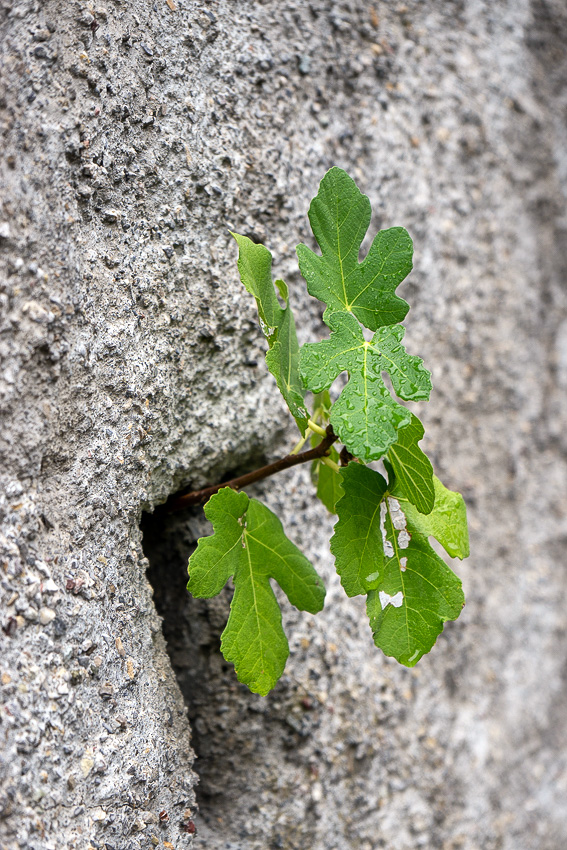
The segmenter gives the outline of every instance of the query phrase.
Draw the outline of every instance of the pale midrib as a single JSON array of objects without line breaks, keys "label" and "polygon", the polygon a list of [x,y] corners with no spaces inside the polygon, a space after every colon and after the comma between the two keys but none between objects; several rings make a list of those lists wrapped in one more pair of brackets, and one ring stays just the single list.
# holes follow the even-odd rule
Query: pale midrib
[{"label": "pale midrib", "polygon": [[[288,369],[287,380],[287,387],[289,393],[291,390],[291,379],[292,363],[291,340],[291,320],[288,324],[287,352]],[[290,309],[289,304],[287,307],[288,311]]]},{"label": "pale midrib", "polygon": [[[265,663],[263,646],[263,642],[261,636],[261,628],[258,607],[255,584],[249,545],[245,545],[250,575],[252,591],[254,603],[254,609],[257,625],[257,631],[259,638],[261,662],[261,669],[262,675],[265,671]],[[244,534],[247,538],[248,534],[245,530]]]},{"label": "pale midrib", "polygon": [[369,447],[368,424],[368,420],[367,403],[368,399],[367,380],[367,356],[368,348],[364,345],[364,363],[363,367],[364,373],[364,416],[366,439],[366,446]]},{"label": "pale midrib", "polygon": [[350,310],[347,297],[345,279],[343,267],[343,263],[340,250],[340,230],[339,219],[338,200],[338,196],[336,196],[336,221],[337,243],[337,253],[339,261],[342,286],[343,288],[344,304],[347,310]]},{"label": "pale midrib", "polygon": [[[369,547],[369,543],[370,533],[373,527],[376,516],[380,509],[381,499],[375,507],[370,521],[367,533],[365,537],[365,542],[364,544],[363,555]],[[360,576],[360,568],[359,570],[359,578]]]}]

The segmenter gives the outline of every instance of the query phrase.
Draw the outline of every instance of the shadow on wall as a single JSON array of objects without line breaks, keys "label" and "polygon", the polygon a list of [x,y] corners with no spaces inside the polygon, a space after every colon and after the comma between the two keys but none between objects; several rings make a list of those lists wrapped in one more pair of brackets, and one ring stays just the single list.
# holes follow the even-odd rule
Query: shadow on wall
[{"label": "shadow on wall", "polygon": [[193,599],[186,589],[188,559],[199,536],[209,533],[201,508],[178,515],[143,514],[142,525],[144,552],[150,563],[147,576],[153,588],[157,612],[163,619],[162,627],[172,665],[187,706],[193,735],[192,745],[198,757],[195,767],[201,781],[196,790],[199,809],[195,847],[206,847],[210,850],[238,846],[261,840],[266,847],[305,847],[314,836],[316,816],[312,812],[309,826],[304,822],[296,841],[290,842],[289,828],[280,836],[276,813],[281,804],[281,779],[287,763],[306,777],[312,769],[306,744],[321,718],[303,689],[285,675],[268,698],[260,698],[238,682],[232,666],[220,654],[220,637],[228,617],[232,588],[227,586],[219,596],[209,600]]}]

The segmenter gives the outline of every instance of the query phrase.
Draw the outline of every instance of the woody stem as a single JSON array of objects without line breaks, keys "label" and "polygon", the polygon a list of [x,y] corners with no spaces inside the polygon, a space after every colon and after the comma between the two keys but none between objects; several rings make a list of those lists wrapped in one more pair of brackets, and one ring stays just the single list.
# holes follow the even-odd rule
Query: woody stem
[{"label": "woody stem", "polygon": [[190,492],[179,496],[172,496],[163,507],[168,513],[172,513],[181,511],[204,502],[222,488],[227,487],[237,490],[299,464],[310,462],[327,456],[331,446],[338,439],[329,424],[326,431],[326,435],[319,445],[312,449],[295,455],[289,454],[279,460],[248,473],[237,477],[227,482],[211,485],[199,490]]}]

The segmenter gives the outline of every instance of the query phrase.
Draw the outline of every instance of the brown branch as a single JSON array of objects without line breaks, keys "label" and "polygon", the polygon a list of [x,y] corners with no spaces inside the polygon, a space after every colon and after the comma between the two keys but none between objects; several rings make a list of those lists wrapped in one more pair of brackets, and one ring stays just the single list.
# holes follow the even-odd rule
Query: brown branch
[{"label": "brown branch", "polygon": [[299,464],[309,462],[328,455],[331,445],[338,439],[329,424],[327,428],[327,434],[320,444],[314,448],[296,455],[290,454],[272,463],[251,472],[235,478],[229,481],[209,486],[200,490],[190,492],[180,496],[172,496],[163,507],[169,513],[179,512],[194,505],[201,504],[225,486],[237,490]]}]

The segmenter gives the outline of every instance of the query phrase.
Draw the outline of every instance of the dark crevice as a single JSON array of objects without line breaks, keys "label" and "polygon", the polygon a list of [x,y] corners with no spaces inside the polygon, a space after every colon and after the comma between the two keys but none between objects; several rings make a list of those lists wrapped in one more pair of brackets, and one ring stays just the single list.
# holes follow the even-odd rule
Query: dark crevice
[{"label": "dark crevice", "polygon": [[198,766],[200,784],[197,793],[202,808],[205,799],[215,795],[215,775],[209,775],[211,764],[207,756],[207,743],[206,724],[200,717],[209,715],[210,703],[216,703],[215,694],[225,677],[230,677],[231,670],[220,654],[220,637],[228,616],[231,591],[228,587],[216,598],[209,600],[194,599],[187,591],[187,563],[199,534],[204,532],[205,522],[200,508],[179,516],[144,514],[142,522],[144,550],[150,564],[147,576],[154,590],[154,600],[158,613],[163,619],[162,627],[172,665],[188,708],[188,713],[192,728],[192,744],[199,759]]}]

